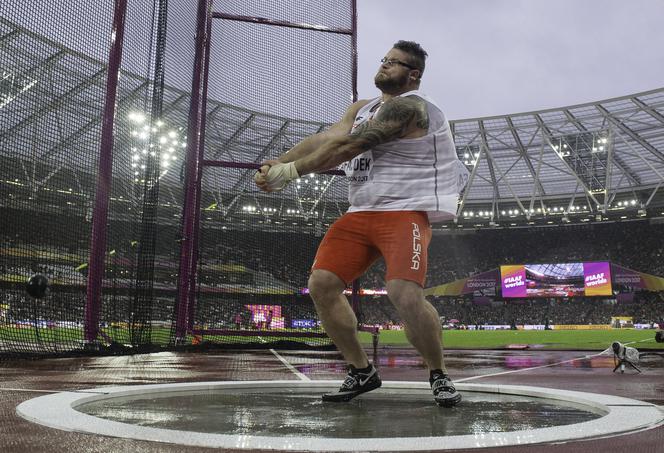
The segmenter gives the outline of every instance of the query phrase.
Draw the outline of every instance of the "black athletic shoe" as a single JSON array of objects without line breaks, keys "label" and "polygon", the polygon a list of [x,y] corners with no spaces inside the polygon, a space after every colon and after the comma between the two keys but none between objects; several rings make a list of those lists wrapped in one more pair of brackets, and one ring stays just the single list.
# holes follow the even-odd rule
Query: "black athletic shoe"
[{"label": "black athletic shoe", "polygon": [[446,374],[438,374],[433,376],[430,382],[435,401],[439,406],[450,407],[457,405],[461,401],[462,397],[460,393],[456,390],[452,381]]},{"label": "black athletic shoe", "polygon": [[350,365],[348,374],[340,388],[337,392],[325,394],[322,397],[323,401],[332,402],[346,402],[363,393],[379,388],[382,384],[381,380],[375,367],[371,364],[368,371],[360,370]]}]

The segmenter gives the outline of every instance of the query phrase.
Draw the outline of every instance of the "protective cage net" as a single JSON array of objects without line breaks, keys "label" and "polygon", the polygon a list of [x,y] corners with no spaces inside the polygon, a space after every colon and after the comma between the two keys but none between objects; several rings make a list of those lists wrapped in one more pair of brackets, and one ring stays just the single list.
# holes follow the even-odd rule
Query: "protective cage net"
[{"label": "protective cage net", "polygon": [[[91,352],[86,337],[91,330],[101,346],[129,346],[123,350],[174,346],[174,325],[178,307],[178,264],[181,252],[186,140],[195,52],[197,3],[186,0],[127,1],[122,56],[115,98],[109,97],[107,84],[114,11],[117,2],[109,0],[95,3],[69,0],[62,2],[0,2],[0,355],[46,355]],[[246,170],[206,168],[202,180],[200,262],[197,267],[195,309],[189,315],[186,343],[200,343],[200,339],[229,344],[281,341],[276,328],[301,330],[302,344],[323,346],[330,343],[319,330],[310,298],[301,294],[317,242],[332,218],[345,211],[346,193],[339,177],[319,177],[331,185],[311,187],[312,196],[296,193],[296,186],[276,195],[256,194]],[[352,99],[352,40],[350,35],[217,19],[213,23],[207,102],[206,159],[251,163],[272,157],[339,118]],[[108,208],[101,297],[98,314],[90,320],[87,291],[95,206],[97,198],[104,106],[115,104],[112,150],[113,159]],[[217,2],[212,7],[217,12],[309,24],[331,29],[351,29],[352,2],[255,1],[249,2]],[[286,210],[264,213],[275,222],[255,221],[264,215],[242,210],[253,200],[262,199],[266,206],[280,202]],[[42,299],[28,296],[26,281],[36,274],[47,276],[50,288]],[[244,250],[262,250],[263,264],[259,267]],[[272,330],[262,341],[248,331]],[[287,223],[290,209],[301,217]]]},{"label": "protective cage net", "polygon": [[[99,315],[94,320],[95,341],[102,345],[152,346],[169,344],[175,297],[174,265],[179,249],[178,235],[182,187],[177,175],[184,156],[183,142],[190,95],[193,41],[196,11],[186,0],[164,2],[127,1],[122,56],[115,100],[106,90],[115,1],[91,3],[78,0],[60,2],[1,2],[0,7],[0,183],[2,247],[0,254],[0,354],[67,354],[90,349],[85,340],[87,288],[92,228],[98,181],[104,105],[115,103],[112,179],[107,192],[111,196],[106,220],[107,238]],[[38,274],[49,278],[49,290],[43,298],[32,298],[26,291],[26,280]],[[168,40],[179,43],[178,56],[164,46]],[[160,187],[163,179],[175,181],[169,187]],[[156,272],[154,263],[167,263]]]},{"label": "protective cage net", "polygon": [[[345,177],[331,175],[309,175],[292,183],[284,191],[267,194],[258,190],[253,181],[254,169],[232,168],[231,163],[254,164],[277,157],[308,136],[322,131],[342,116],[353,97],[352,36],[344,32],[352,29],[352,2],[252,2],[250,8],[243,2],[217,2],[214,11],[225,16],[213,19],[204,153],[205,159],[230,165],[203,168],[197,292],[193,323],[197,341],[245,344],[278,344],[282,347],[324,346],[332,344],[321,328],[306,287],[310,267],[323,234],[332,222],[348,209]],[[308,24],[336,31],[329,32],[234,20],[231,16],[253,16],[281,23]]]}]

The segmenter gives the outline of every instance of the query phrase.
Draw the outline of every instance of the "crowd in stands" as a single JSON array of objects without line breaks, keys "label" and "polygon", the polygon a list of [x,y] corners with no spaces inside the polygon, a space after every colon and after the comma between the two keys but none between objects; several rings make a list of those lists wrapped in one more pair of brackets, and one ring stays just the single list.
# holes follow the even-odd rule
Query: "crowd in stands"
[{"label": "crowd in stands", "polygon": [[[459,231],[434,234],[429,251],[428,286],[434,286],[497,268],[502,264],[555,263],[586,261],[608,261],[642,272],[664,276],[664,224],[645,221],[567,226]],[[295,292],[307,285],[309,270],[321,237],[307,234],[208,229],[201,234],[200,249],[202,284],[214,288],[241,283],[259,288],[268,287],[278,280]],[[489,305],[474,304],[471,298],[431,298],[442,318],[458,320],[460,324],[606,324],[615,315],[633,316],[638,323],[659,322],[664,315],[662,294],[638,293],[633,304],[618,303],[610,299],[587,298],[530,300],[521,303],[494,301]],[[89,259],[89,223],[78,224],[75,220],[64,217],[58,221],[72,228],[51,228],[48,219],[34,218],[18,229],[0,236],[1,248],[49,249],[50,253],[46,259],[41,252],[34,255],[48,262],[42,263],[13,254],[0,256],[0,274],[28,275],[39,272],[53,278],[72,273],[78,257],[83,264]],[[132,234],[139,230],[135,225],[117,222],[109,226],[108,250],[115,250],[106,278],[135,280],[137,242]],[[176,284],[179,240],[177,226],[160,226],[155,240],[155,287],[174,289]],[[368,324],[398,323],[398,314],[384,296],[362,299],[362,321]],[[361,288],[380,289],[385,288],[385,267],[381,258],[360,281]],[[237,265],[233,279],[220,270],[215,278],[214,266]],[[230,325],[238,307],[213,316]],[[155,309],[153,315],[172,318],[173,308],[171,304],[167,309]],[[75,284],[85,284],[85,279],[78,276]],[[243,271],[252,277],[244,280]]]},{"label": "crowd in stands", "polygon": [[[613,317],[631,317],[633,324],[654,325],[664,325],[664,293],[639,292],[632,303],[616,303],[615,299],[589,298],[555,299],[537,299],[513,301],[495,301],[489,304],[477,304],[469,297],[434,297],[428,298],[437,310],[444,325],[456,328],[467,326],[474,327],[488,325],[512,326],[531,325],[551,326],[556,325],[610,325]],[[377,297],[362,304],[360,320],[363,324],[378,325],[388,328],[399,321],[398,313],[385,297]]]}]

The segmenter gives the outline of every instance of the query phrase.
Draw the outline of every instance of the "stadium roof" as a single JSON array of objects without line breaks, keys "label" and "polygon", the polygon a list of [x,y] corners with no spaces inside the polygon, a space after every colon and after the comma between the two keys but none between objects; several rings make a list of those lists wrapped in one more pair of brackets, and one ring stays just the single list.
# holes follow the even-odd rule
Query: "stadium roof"
[{"label": "stadium roof", "polygon": [[[613,215],[644,216],[649,208],[659,215],[664,202],[661,187],[664,182],[664,88],[597,102],[539,111],[451,121],[458,155],[472,173],[459,205],[459,223],[485,227],[502,221],[526,224],[539,220],[573,221],[574,217],[594,220]],[[0,180],[18,190],[46,188],[77,194],[89,205],[94,196],[107,64],[0,18],[0,60],[3,68],[0,80]],[[308,135],[325,129],[329,124],[265,114],[209,99],[207,105],[206,159],[255,163],[278,155]],[[346,182],[342,177],[317,177],[291,186],[284,193],[267,196],[256,192],[248,170],[236,170],[205,181],[203,206],[217,206],[227,214],[248,202],[265,205],[277,198],[280,210],[313,210],[335,204],[329,216],[336,216],[346,208]],[[115,130],[114,175],[127,180],[127,184],[114,184],[113,197],[138,201],[143,194],[134,187],[140,180],[140,159],[149,149],[141,144],[141,128],[148,124],[140,117],[153,88],[149,80],[135,73],[123,72],[119,85]],[[176,215],[182,200],[182,167],[190,95],[186,91],[166,86],[161,127],[168,147],[168,166],[163,167],[161,186]]]}]

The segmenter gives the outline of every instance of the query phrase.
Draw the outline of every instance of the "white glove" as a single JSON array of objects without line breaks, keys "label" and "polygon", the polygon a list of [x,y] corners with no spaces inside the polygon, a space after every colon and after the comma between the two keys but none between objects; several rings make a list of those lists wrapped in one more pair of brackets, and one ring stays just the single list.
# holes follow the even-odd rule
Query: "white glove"
[{"label": "white glove", "polygon": [[289,182],[300,177],[293,161],[285,164],[276,164],[270,167],[265,178],[269,191],[278,191],[283,189],[287,186]]}]

